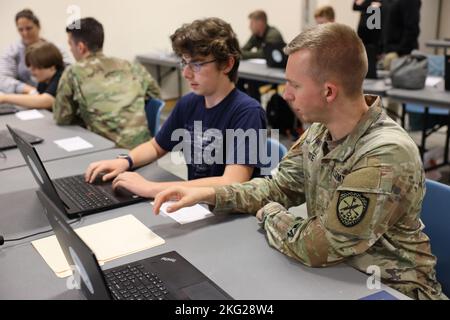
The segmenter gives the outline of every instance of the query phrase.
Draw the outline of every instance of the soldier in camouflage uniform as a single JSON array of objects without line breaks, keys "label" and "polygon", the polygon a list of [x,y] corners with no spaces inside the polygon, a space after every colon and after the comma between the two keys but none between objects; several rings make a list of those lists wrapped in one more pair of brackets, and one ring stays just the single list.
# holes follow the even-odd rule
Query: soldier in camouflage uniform
[{"label": "soldier in camouflage uniform", "polygon": [[[158,213],[161,204],[171,198],[179,199],[168,212],[199,202],[205,202],[215,206],[214,213],[238,212],[256,214],[260,224],[266,231],[269,243],[283,253],[311,267],[324,267],[344,262],[363,272],[368,272],[369,265],[380,268],[382,282],[415,299],[447,299],[435,277],[436,258],[431,254],[429,238],[422,232],[424,226],[420,219],[421,206],[425,190],[423,168],[416,145],[402,128],[383,113],[380,98],[362,95],[362,83],[367,70],[367,61],[363,45],[352,29],[339,24],[329,23],[304,32],[292,41],[286,49],[289,59],[286,73],[287,81],[285,97],[299,117],[313,123],[280,163],[274,179],[254,179],[246,183],[217,188],[201,188],[193,189],[173,188],[158,194],[155,201],[154,212]],[[286,210],[306,202],[308,218],[297,217]],[[326,48],[333,48],[333,54],[328,53]]]},{"label": "soldier in camouflage uniform", "polygon": [[107,57],[101,52],[104,37],[102,25],[93,18],[80,19],[81,29],[67,29],[71,50],[77,62],[68,68],[61,77],[55,102],[53,107],[54,118],[58,124],[63,125],[78,123],[84,124],[88,129],[113,141],[120,147],[131,149],[144,142],[149,141],[150,137],[144,107],[146,99],[160,97],[160,91],[158,85],[142,65],[111,57]]}]

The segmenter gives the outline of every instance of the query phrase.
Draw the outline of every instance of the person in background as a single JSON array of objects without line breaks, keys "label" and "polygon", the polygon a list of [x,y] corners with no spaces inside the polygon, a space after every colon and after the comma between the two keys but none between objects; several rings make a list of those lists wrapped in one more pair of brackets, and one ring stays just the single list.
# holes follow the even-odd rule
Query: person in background
[{"label": "person in background", "polygon": [[284,43],[283,37],[282,36],[278,29],[272,26],[268,25],[268,20],[267,16],[265,12],[261,10],[257,10],[249,14],[250,25],[249,26],[252,34],[250,38],[245,45],[241,49],[243,59],[260,58],[264,58],[264,54],[263,49],[266,44],[269,43],[273,44]]},{"label": "person in background", "polygon": [[[182,75],[189,84],[192,92],[181,98],[155,138],[131,150],[130,154],[119,156],[118,159],[100,161],[90,164],[85,174],[86,181],[93,183],[99,173],[104,173],[103,181],[114,179],[113,188],[124,188],[142,197],[152,198],[159,192],[171,186],[217,186],[246,181],[255,176],[260,176],[260,164],[251,160],[257,158],[258,144],[240,143],[226,134],[231,130],[241,136],[264,129],[266,124],[265,113],[258,102],[236,88],[235,83],[237,79],[240,60],[240,49],[236,35],[229,24],[218,18],[207,18],[183,25],[171,35],[172,47],[174,51],[181,60]],[[156,182],[147,180],[137,173],[128,171],[151,163],[170,152],[179,150],[181,144],[188,171],[188,181],[176,182]],[[243,161],[236,160],[237,155]]]},{"label": "person in background", "polygon": [[31,75],[37,80],[37,94],[0,94],[0,103],[9,103],[27,108],[46,109],[51,109],[54,102],[59,81],[64,70],[64,64],[62,55],[58,48],[53,44],[45,41],[40,41],[27,47],[25,58],[25,62],[30,71]]},{"label": "person in background", "polygon": [[77,62],[66,69],[61,77],[53,109],[54,119],[58,125],[83,124],[90,130],[115,142],[118,147],[131,149],[142,143],[149,141],[150,137],[145,111],[145,102],[152,98],[160,98],[160,89],[156,82],[142,65],[117,58],[105,56],[102,51],[104,40],[104,30],[102,24],[93,18],[85,18],[78,21],[80,28],[73,28],[70,24],[66,29],[70,49]]},{"label": "person in background", "polygon": [[[16,14],[15,19],[16,27],[22,39],[10,45],[0,57],[0,92],[7,93],[18,93],[23,94],[36,93],[37,82],[32,77],[31,71],[27,68],[25,60],[26,50],[29,46],[42,40],[40,36],[41,26],[39,20],[30,9],[24,9]],[[58,47],[63,57],[63,60],[66,65],[70,63],[70,58],[62,48]]]},{"label": "person in background", "polygon": [[360,11],[360,18],[357,31],[358,35],[361,39],[366,47],[370,47],[374,48],[377,54],[381,54],[381,30],[376,28],[372,29],[368,29],[368,20],[373,13],[367,13],[367,9],[371,7],[376,8],[381,8],[382,4],[382,0],[375,1],[371,0],[354,0],[353,9],[355,11]]},{"label": "person in background", "polygon": [[335,22],[335,12],[332,6],[323,6],[316,9],[314,16],[317,24],[321,24],[326,23]]},{"label": "person in background", "polygon": [[389,70],[392,61],[402,56],[410,54],[414,49],[418,49],[419,47],[418,39],[420,34],[420,18],[421,0],[382,0],[382,23],[381,27],[382,37],[382,45],[383,53],[385,54],[383,63],[384,65],[384,69]]}]

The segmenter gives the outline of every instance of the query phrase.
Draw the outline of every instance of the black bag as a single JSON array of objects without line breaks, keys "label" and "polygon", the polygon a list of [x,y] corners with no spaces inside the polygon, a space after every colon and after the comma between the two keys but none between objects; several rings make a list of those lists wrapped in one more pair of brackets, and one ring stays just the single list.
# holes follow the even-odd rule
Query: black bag
[{"label": "black bag", "polygon": [[278,93],[274,93],[270,99],[267,105],[266,112],[268,123],[273,129],[279,129],[281,134],[290,134],[294,133],[296,124],[296,119],[295,115],[290,108],[287,102]]}]

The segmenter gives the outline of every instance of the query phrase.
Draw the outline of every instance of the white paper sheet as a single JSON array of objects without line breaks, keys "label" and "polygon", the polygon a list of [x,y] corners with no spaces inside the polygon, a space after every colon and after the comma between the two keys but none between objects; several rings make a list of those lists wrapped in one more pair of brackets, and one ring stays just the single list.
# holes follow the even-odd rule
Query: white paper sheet
[{"label": "white paper sheet", "polygon": [[424,84],[428,87],[436,87],[442,80],[443,82],[443,77],[429,76],[426,79],[426,83]]},{"label": "white paper sheet", "polygon": [[76,137],[58,140],[54,141],[54,143],[68,152],[70,152],[91,148],[93,148],[93,145],[88,142],[77,135]]},{"label": "white paper sheet", "polygon": [[[204,207],[198,204],[190,207],[183,208],[179,210],[172,213],[167,213],[166,208],[171,205],[173,202],[170,201],[165,203],[161,206],[160,213],[165,216],[169,217],[181,224],[185,224],[205,219],[213,215],[213,213]],[[153,201],[152,204],[153,206]]]}]

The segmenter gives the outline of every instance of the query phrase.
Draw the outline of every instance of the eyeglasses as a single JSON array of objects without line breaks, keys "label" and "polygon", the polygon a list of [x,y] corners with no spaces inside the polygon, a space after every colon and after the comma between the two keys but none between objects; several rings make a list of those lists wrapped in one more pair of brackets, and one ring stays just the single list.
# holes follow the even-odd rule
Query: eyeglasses
[{"label": "eyeglasses", "polygon": [[185,60],[181,60],[179,64],[180,69],[183,70],[187,66],[189,66],[190,70],[191,70],[195,73],[197,73],[201,71],[202,66],[207,64],[212,63],[217,61],[217,59],[213,59],[213,60],[201,62],[186,62]]}]

